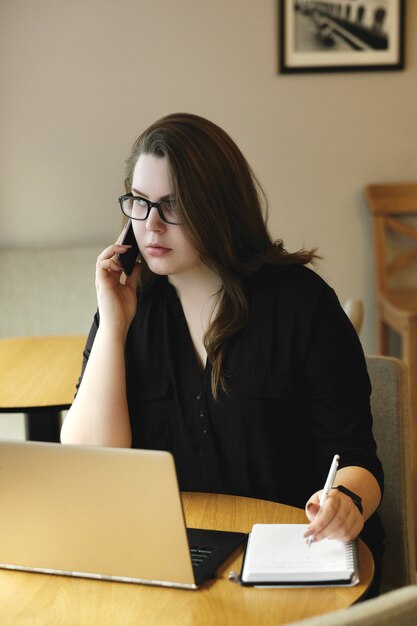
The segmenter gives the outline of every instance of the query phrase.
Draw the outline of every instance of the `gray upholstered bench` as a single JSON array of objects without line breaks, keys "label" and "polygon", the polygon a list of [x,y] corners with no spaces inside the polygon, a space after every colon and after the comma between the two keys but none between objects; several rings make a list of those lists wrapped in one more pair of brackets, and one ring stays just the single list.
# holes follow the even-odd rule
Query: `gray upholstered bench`
[{"label": "gray upholstered bench", "polygon": [[10,249],[0,250],[0,337],[64,334],[87,334],[96,308],[94,277],[96,258],[105,245],[80,247],[40,249]]}]

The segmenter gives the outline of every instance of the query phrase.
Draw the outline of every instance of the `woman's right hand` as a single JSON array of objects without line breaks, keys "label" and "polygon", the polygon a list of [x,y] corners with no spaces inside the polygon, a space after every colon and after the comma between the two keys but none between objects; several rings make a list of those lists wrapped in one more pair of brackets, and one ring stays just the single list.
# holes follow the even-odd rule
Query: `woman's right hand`
[{"label": "woman's right hand", "polygon": [[132,437],[126,387],[125,348],[126,336],[137,307],[137,288],[140,278],[141,265],[137,262],[131,274],[126,280],[116,254],[126,252],[128,245],[113,244],[107,248],[98,256],[96,266],[96,285],[100,322],[76,397],[65,418],[61,433],[61,442],[116,447],[131,447]]},{"label": "woman's right hand", "polygon": [[98,305],[100,317],[100,322],[110,326],[126,335],[135,314],[137,306],[137,288],[139,281],[141,268],[140,263],[136,263],[130,276],[125,277],[117,255],[127,251],[130,246],[118,244],[113,244],[104,250],[97,259],[96,268],[96,286]]}]

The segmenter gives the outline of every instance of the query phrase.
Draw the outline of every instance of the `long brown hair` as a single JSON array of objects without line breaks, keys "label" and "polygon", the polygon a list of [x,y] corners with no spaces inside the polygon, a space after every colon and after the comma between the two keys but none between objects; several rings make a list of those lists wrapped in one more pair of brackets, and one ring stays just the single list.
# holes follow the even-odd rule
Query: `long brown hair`
[{"label": "long brown hair", "polygon": [[[203,261],[221,277],[223,286],[219,294],[217,314],[210,324],[203,339],[208,359],[212,366],[211,388],[215,398],[219,388],[227,392],[226,374],[223,367],[229,340],[246,325],[249,313],[247,301],[242,283],[243,278],[252,274],[264,264],[305,264],[315,260],[315,251],[301,250],[292,254],[286,251],[281,240],[273,241],[267,227],[268,202],[257,178],[242,153],[228,134],[215,124],[202,117],[185,113],[176,113],[162,118],[154,123],[137,138],[127,163],[126,189],[131,192],[133,172],[140,154],[147,153],[167,159],[180,217],[185,233],[199,253]],[[154,277],[145,263],[142,273],[143,286]]]}]

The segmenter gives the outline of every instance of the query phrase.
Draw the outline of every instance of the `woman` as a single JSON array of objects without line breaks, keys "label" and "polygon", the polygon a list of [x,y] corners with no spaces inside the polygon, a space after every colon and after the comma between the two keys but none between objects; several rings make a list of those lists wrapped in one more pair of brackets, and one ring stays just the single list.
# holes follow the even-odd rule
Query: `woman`
[{"label": "woman", "polygon": [[[235,494],[272,500],[305,508],[310,522],[305,536],[319,540],[324,537],[351,540],[361,533],[372,549],[378,570],[382,551],[382,532],[375,512],[382,496],[383,472],[375,451],[369,402],[370,386],[360,342],[331,288],[305,264],[315,260],[314,252],[287,253],[281,241],[273,242],[266,227],[266,199],[248,163],[230,137],[213,123],[192,114],[173,114],[153,123],[136,141],[127,164],[126,195],[121,200],[122,209],[131,219],[141,258],[125,281],[118,257],[129,249],[119,244],[108,246],[97,259],[96,279],[98,310],[85,349],[83,371],[77,395],[62,428],[62,442],[170,450],[174,456],[181,489]],[[334,488],[318,516],[319,499],[334,453],[341,455]]]}]

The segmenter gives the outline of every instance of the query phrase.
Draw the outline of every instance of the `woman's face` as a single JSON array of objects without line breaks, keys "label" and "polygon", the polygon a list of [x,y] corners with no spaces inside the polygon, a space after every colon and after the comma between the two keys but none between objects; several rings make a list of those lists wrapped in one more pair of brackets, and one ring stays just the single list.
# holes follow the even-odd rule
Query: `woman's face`
[{"label": "woman's face", "polygon": [[[140,250],[140,254],[144,258],[152,272],[161,275],[175,275],[194,271],[201,268],[203,264],[198,253],[184,233],[184,228],[179,225],[166,223],[160,217],[156,208],[153,206],[146,221],[132,220],[134,233]],[[173,197],[168,165],[166,158],[144,153],[139,156],[134,170],[132,184],[132,194],[141,196],[154,202]]]}]

